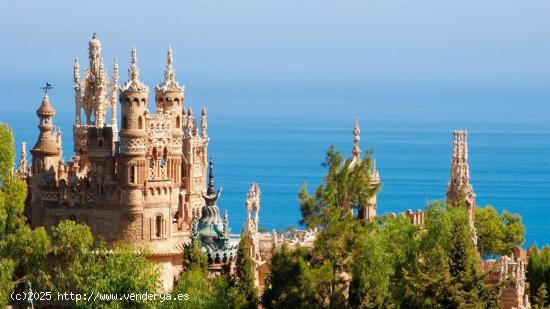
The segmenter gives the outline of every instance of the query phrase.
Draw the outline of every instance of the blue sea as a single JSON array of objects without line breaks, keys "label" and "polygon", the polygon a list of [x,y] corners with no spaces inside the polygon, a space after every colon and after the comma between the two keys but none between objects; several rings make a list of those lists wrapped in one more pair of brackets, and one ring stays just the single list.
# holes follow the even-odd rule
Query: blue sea
[{"label": "blue sea", "polygon": [[[233,232],[240,232],[245,218],[245,197],[251,182],[258,182],[261,189],[260,225],[268,230],[299,226],[300,213],[297,202],[297,193],[302,183],[307,183],[311,193],[322,180],[324,170],[321,166],[326,149],[332,144],[348,156],[352,147],[352,132],[355,116],[359,119],[361,130],[361,148],[373,150],[383,184],[378,197],[378,213],[402,212],[408,209],[423,209],[427,202],[444,198],[451,160],[452,130],[465,128],[470,132],[469,141],[471,179],[479,205],[493,204],[498,210],[521,214],[527,229],[525,246],[533,244],[540,246],[550,244],[550,87],[546,84],[509,81],[506,87],[495,87],[488,81],[472,84],[449,81],[419,82],[387,81],[311,80],[293,77],[279,81],[266,78],[243,78],[231,81],[203,77],[191,81],[186,94],[186,106],[192,106],[196,112],[203,106],[207,107],[210,139],[209,153],[215,160],[216,186],[223,186],[223,193],[219,203],[220,208],[228,210]],[[0,121],[9,123],[14,129],[18,143],[26,140],[30,149],[34,144],[38,133],[35,112],[40,103],[42,94],[36,85],[28,86],[6,80],[0,88]],[[64,154],[67,161],[72,155],[71,131],[74,111],[71,83],[68,79],[59,79],[50,94],[50,99],[57,112],[54,122],[63,130]]]}]

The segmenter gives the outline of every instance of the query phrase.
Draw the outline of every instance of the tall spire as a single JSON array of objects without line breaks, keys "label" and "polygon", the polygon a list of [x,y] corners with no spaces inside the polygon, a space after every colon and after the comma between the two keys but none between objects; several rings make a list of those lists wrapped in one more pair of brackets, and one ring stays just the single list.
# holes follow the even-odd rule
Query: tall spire
[{"label": "tall spire", "polygon": [[143,91],[147,92],[149,89],[143,82],[139,80],[139,69],[137,63],[137,52],[134,46],[131,50],[130,67],[128,70],[128,74],[129,78],[127,82],[121,87],[120,91]]},{"label": "tall spire", "polygon": [[206,206],[202,208],[202,215],[200,221],[203,222],[210,222],[219,223],[221,220],[219,216],[219,209],[216,202],[219,197],[221,193],[221,188],[216,192],[215,190],[213,168],[213,161],[210,157],[209,166],[209,179],[208,188],[206,194],[202,194],[205,201]]},{"label": "tall spire", "polygon": [[358,161],[360,160],[360,156],[361,150],[359,145],[360,137],[360,129],[358,121],[356,117],[353,132],[353,141],[354,145],[352,150],[353,158],[354,161]]},{"label": "tall spire", "polygon": [[213,162],[212,158],[210,158],[209,163],[209,179],[207,193],[209,195],[211,195],[215,193],[214,175],[213,172]]},{"label": "tall spire", "polygon": [[129,71],[129,78],[132,80],[138,80],[139,78],[139,70],[137,66],[137,52],[135,48],[136,47],[132,47],[131,52],[131,57],[130,62],[131,60],[131,65]]},{"label": "tall spire", "polygon": [[81,87],[80,74],[78,58],[75,58],[73,68],[74,89],[75,93],[75,124],[80,126],[81,122],[81,115],[82,101],[81,103],[82,97]]},{"label": "tall spire", "polygon": [[179,85],[177,81],[176,82],[175,71],[173,65],[173,54],[172,49],[169,45],[167,52],[166,62],[166,66],[164,76],[164,80],[155,88],[159,91],[164,91],[162,92],[171,91],[183,91],[183,87]]},{"label": "tall spire", "polygon": [[[80,113],[82,107],[85,111],[86,121],[87,125],[94,125],[102,128],[105,124],[105,117],[109,104],[108,96],[109,88],[109,78],[107,74],[103,63],[101,43],[94,32],[94,34],[88,45],[89,66],[85,71],[82,80],[80,80],[78,71],[79,67],[77,60],[74,65],[75,99],[76,108],[75,113],[75,124],[80,126]],[[92,114],[94,118],[92,121]]]},{"label": "tall spire", "polygon": [[203,137],[207,137],[207,128],[208,126],[207,121],[206,110],[203,106],[201,113],[201,136]]},{"label": "tall spire", "polygon": [[110,124],[113,132],[113,141],[118,141],[118,135],[117,112],[117,97],[118,87],[119,73],[119,69],[117,59],[115,57],[113,67],[113,73],[112,78],[113,78],[111,90],[111,103],[110,101],[111,109],[111,120]]},{"label": "tall spire", "polygon": [[468,162],[468,145],[467,138],[468,132],[465,130],[458,130],[453,132],[453,152],[451,166],[451,173],[450,186],[457,189],[464,186],[470,186],[470,174]]},{"label": "tall spire", "polygon": [[24,142],[23,141],[21,145],[20,158],[20,163],[17,172],[18,175],[22,176],[26,176],[28,173],[28,167],[27,158],[26,160],[27,154],[26,143]]},{"label": "tall spire", "polygon": [[473,238],[474,244],[478,243],[474,225],[475,215],[475,194],[473,190],[473,186],[470,183],[470,174],[468,160],[468,144],[467,140],[468,132],[465,130],[458,130],[453,132],[453,151],[450,172],[450,179],[447,190],[447,204],[452,205],[462,205],[459,203],[464,202],[468,212],[468,217],[470,225],[473,231]]}]

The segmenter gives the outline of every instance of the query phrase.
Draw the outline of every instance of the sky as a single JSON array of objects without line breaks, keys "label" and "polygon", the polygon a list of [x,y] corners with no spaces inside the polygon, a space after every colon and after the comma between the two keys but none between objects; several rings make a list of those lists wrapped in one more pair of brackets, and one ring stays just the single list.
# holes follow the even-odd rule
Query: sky
[{"label": "sky", "polygon": [[274,97],[314,96],[339,98],[355,88],[361,96],[361,88],[381,89],[399,86],[404,96],[419,92],[429,93],[444,88],[462,87],[464,92],[486,89],[509,91],[511,87],[542,91],[550,86],[550,1],[473,1],[425,1],[403,0],[374,1],[61,1],[14,1],[0,0],[0,90],[17,88],[29,94],[40,94],[40,87],[46,80],[59,88],[68,89],[72,87],[72,64],[75,57],[81,58],[82,67],[87,66],[87,42],[95,31],[103,44],[105,64],[109,67],[116,56],[121,66],[121,81],[125,81],[131,47],[136,46],[143,80],[151,85],[161,81],[167,46],[172,45],[178,79],[188,86],[188,94],[202,97],[254,96],[268,92]]},{"label": "sky", "polygon": [[[105,66],[110,70],[115,56],[120,66],[120,83],[126,81],[131,47],[136,46],[141,78],[151,89],[163,79],[167,46],[172,46],[177,80],[186,86],[186,105],[197,111],[205,105],[209,114],[210,154],[214,153],[219,171],[218,178],[224,186],[224,205],[228,207],[234,222],[243,222],[242,201],[251,180],[259,181],[262,188],[263,211],[281,224],[295,224],[298,217],[295,194],[301,182],[317,183],[322,173],[319,163],[327,146],[332,143],[350,150],[352,119],[359,117],[362,130],[362,147],[374,147],[384,185],[379,201],[382,210],[403,211],[404,200],[420,209],[428,197],[443,196],[448,174],[450,131],[467,127],[471,132],[472,179],[480,200],[501,205],[516,205],[528,221],[531,242],[548,243],[547,219],[548,203],[550,128],[550,0],[494,0],[266,1],[58,1],[0,0],[0,122],[7,122],[14,128],[17,144],[24,140],[33,145],[37,132],[35,111],[42,99],[44,82],[51,83],[50,99],[57,112],[54,122],[63,129],[66,161],[72,155],[70,133],[74,114],[73,65],[76,56],[80,59],[81,74],[88,65],[87,46],[93,32],[101,39]],[[419,182],[415,193],[410,191],[411,180],[424,175],[429,182]],[[426,157],[408,151],[415,143]],[[430,157],[430,146],[438,146],[437,157]],[[291,214],[293,219],[283,220],[275,215]]]}]

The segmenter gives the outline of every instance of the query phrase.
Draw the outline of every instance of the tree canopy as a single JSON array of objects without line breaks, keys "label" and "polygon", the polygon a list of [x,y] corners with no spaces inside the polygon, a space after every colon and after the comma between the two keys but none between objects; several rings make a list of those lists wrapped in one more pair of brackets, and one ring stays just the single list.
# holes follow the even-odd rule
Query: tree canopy
[{"label": "tree canopy", "polygon": [[521,216],[516,214],[512,214],[506,211],[499,215],[496,209],[489,205],[482,208],[476,206],[475,219],[475,225],[478,237],[478,247],[480,254],[484,257],[499,255],[510,255],[513,251],[514,247],[523,245],[524,239],[525,228],[521,221]]},{"label": "tree canopy", "polygon": [[312,248],[299,247],[294,250],[284,247],[274,253],[271,271],[261,303],[267,308],[378,308],[382,307],[411,308],[433,308],[464,307],[489,308],[496,306],[497,292],[493,287],[486,285],[473,242],[466,210],[459,207],[449,207],[436,201],[427,206],[424,226],[413,225],[407,215],[381,216],[371,222],[360,222],[351,211],[365,204],[378,188],[370,185],[370,151],[360,162],[350,166],[351,160],[346,160],[334,147],[330,147],[323,165],[327,172],[314,194],[310,196],[305,185],[301,189],[298,196],[304,224],[309,227],[319,227],[319,232]]}]

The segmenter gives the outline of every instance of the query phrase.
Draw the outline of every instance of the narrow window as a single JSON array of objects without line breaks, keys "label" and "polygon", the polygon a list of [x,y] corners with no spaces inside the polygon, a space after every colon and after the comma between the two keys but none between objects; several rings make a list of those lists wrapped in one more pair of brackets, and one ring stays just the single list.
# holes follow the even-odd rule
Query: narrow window
[{"label": "narrow window", "polygon": [[176,128],[180,128],[181,124],[180,121],[180,117],[179,114],[176,118]]},{"label": "narrow window", "polygon": [[129,177],[129,181],[132,185],[133,184],[137,183],[137,167],[135,165],[131,165],[133,166],[130,166]]},{"label": "narrow window", "polygon": [[156,216],[155,225],[155,235],[158,239],[159,238],[162,236],[162,215],[158,215]]},{"label": "narrow window", "polygon": [[140,116],[138,119],[138,127],[139,129],[143,129],[143,118]]}]

